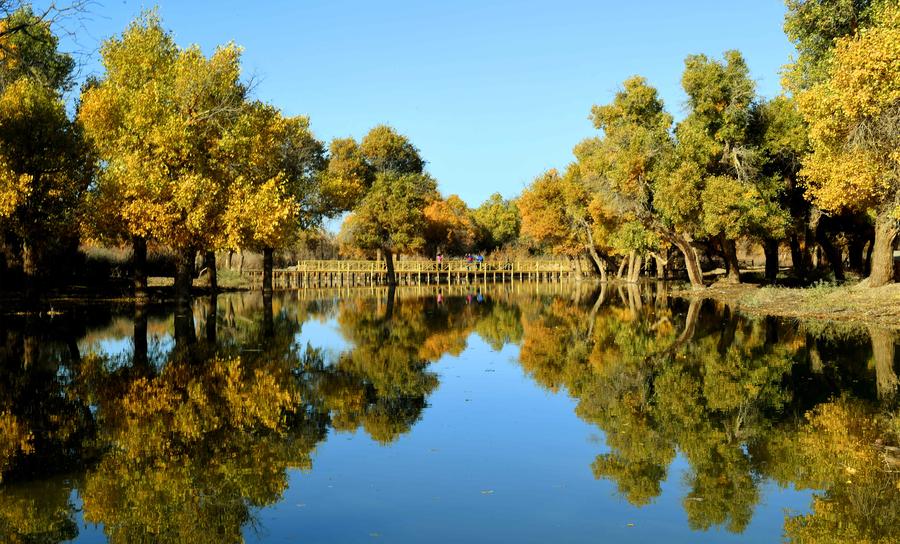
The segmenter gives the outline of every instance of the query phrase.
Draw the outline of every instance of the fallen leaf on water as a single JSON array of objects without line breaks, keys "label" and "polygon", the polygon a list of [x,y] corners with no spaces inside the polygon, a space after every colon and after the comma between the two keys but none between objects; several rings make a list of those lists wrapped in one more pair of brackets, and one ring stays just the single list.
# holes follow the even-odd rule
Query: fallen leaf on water
[{"label": "fallen leaf on water", "polygon": [[483,490],[482,489],[481,494],[486,495],[490,495],[494,493],[494,490]]}]

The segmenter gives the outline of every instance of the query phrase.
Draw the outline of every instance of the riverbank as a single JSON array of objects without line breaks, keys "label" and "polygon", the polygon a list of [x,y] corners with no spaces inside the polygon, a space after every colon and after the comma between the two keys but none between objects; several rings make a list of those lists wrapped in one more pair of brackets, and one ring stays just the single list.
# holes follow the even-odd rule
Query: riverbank
[{"label": "riverbank", "polygon": [[[77,284],[45,288],[29,297],[24,290],[6,291],[0,290],[0,315],[25,313],[38,314],[57,311],[58,308],[87,304],[132,304],[136,301],[131,281],[119,278],[103,284],[89,285]],[[174,281],[172,277],[150,276],[148,280],[147,296],[143,303],[150,304],[162,304],[171,303],[174,299]],[[217,294],[234,292],[249,291],[255,287],[245,278],[235,271],[219,271]],[[207,297],[211,295],[208,277],[204,275],[193,281],[192,292],[193,297]]]},{"label": "riverbank", "polygon": [[719,282],[697,293],[685,287],[674,291],[679,296],[690,298],[699,296],[724,302],[745,313],[756,315],[768,315],[791,318],[849,322],[900,329],[900,284],[892,284],[877,288],[869,288],[858,285],[840,285],[822,284],[804,288],[771,287],[748,284],[731,285]]}]

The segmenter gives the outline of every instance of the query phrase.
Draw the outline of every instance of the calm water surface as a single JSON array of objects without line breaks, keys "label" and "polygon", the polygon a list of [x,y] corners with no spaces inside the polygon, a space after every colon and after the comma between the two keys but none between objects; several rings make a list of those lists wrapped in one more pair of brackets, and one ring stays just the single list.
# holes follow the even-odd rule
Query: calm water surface
[{"label": "calm water surface", "polygon": [[303,542],[307,543],[402,542],[779,542],[892,542],[900,540],[900,459],[893,399],[896,388],[894,334],[882,329],[746,318],[719,304],[670,299],[664,285],[604,289],[526,285],[489,285],[480,290],[427,288],[277,293],[272,301],[247,292],[197,300],[192,315],[175,318],[167,306],[57,305],[53,316],[0,313],[0,542]]}]

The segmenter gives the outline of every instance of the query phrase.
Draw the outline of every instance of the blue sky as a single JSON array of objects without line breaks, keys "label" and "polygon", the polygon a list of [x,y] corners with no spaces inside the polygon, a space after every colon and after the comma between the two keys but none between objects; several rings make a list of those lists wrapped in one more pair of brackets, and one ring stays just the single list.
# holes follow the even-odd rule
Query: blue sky
[{"label": "blue sky", "polygon": [[[684,94],[679,86],[684,57],[695,52],[716,56],[729,48],[743,51],[763,97],[779,94],[779,71],[794,49],[782,32],[783,0],[506,1],[474,0],[440,1],[309,1],[159,0],[159,13],[181,46],[196,43],[209,52],[218,44],[234,41],[245,48],[244,72],[257,78],[255,97],[280,106],[287,114],[308,114],[317,137],[326,141],[339,135],[361,137],[373,124],[388,123],[410,137],[421,150],[444,195],[455,193],[474,206],[496,191],[511,198],[544,169],[563,167],[572,160],[571,149],[578,141],[595,133],[587,117],[592,104],[608,102],[624,79],[639,73],[656,86],[676,119],[683,115]],[[94,52],[102,39],[120,32],[142,9],[155,4],[128,0],[98,0],[84,23],[77,48]],[[96,53],[87,57],[84,73],[101,73]]]}]

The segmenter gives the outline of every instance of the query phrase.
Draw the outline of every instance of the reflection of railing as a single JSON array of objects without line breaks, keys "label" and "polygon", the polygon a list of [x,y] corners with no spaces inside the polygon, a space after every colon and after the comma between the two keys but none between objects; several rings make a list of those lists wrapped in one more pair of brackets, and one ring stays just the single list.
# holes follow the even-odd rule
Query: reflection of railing
[{"label": "reflection of railing", "polygon": [[[577,272],[572,262],[564,260],[473,261],[454,259],[445,261],[401,260],[395,261],[394,269],[397,282],[406,285],[440,284],[484,282],[533,281],[555,282],[573,279]],[[387,282],[387,267],[385,261],[353,260],[312,260],[299,262],[293,267],[273,270],[273,282],[276,287],[294,288],[383,284]],[[245,269],[242,274],[252,282],[261,283],[264,271],[257,269]]]}]

